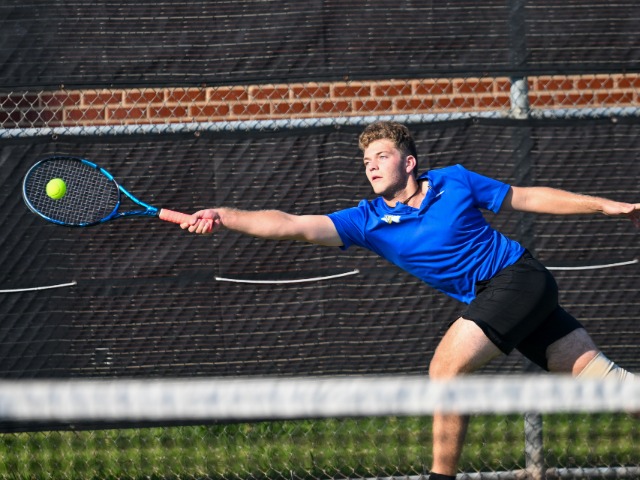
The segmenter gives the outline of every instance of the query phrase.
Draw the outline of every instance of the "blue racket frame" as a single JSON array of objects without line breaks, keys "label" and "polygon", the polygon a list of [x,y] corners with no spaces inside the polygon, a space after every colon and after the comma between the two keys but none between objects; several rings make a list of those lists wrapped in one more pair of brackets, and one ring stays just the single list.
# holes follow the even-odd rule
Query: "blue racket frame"
[{"label": "blue racket frame", "polygon": [[[22,192],[24,201],[30,210],[44,219],[52,223],[59,225],[77,227],[85,227],[100,224],[117,218],[133,216],[141,216],[158,217],[161,210],[138,199],[125,188],[117,182],[111,173],[91,161],[78,157],[57,155],[57,156],[49,157],[41,160],[32,166],[24,177]],[[43,163],[62,159],[66,159],[80,162],[89,167],[99,172],[116,186],[118,193],[117,203],[109,214],[98,220],[89,222],[71,223],[65,222],[47,215],[37,209],[30,200],[27,191],[27,184],[32,173],[38,169]],[[122,204],[122,194],[123,194],[142,209],[123,211],[119,211]]]},{"label": "blue racket frame", "polygon": [[159,213],[159,209],[140,200],[130,193],[126,188],[119,184],[110,172],[99,166],[85,159],[80,159],[81,162],[99,171],[116,185],[119,191],[127,197],[134,203],[144,208],[144,210],[137,210],[118,212],[121,202],[121,197],[119,198],[116,206],[111,214],[97,223],[102,223],[117,218],[129,216],[144,216],[157,217]]}]

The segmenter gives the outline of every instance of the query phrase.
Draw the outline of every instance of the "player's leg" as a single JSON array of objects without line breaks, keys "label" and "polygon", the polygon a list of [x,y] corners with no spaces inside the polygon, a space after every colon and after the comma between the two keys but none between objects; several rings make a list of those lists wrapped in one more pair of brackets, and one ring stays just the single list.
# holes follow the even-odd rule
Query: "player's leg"
[{"label": "player's leg", "polygon": [[[430,366],[430,376],[434,379],[445,379],[475,371],[503,352],[507,354],[538,326],[557,305],[557,287],[553,278],[547,270],[529,254],[525,253],[516,263],[504,269],[489,280],[480,282],[476,285],[476,296],[460,319],[455,322],[447,332],[436,350]],[[434,417],[433,432],[434,439],[432,472],[447,475],[450,479],[455,475],[469,419],[456,415],[435,415]]]},{"label": "player's leg", "polygon": [[572,331],[563,337],[555,341],[548,346],[546,352],[548,369],[550,372],[563,373],[568,373],[575,376],[579,374],[598,353],[598,349],[593,341],[584,328],[579,328]]},{"label": "player's leg", "polygon": [[[629,372],[606,357],[595,345],[584,329],[578,329],[550,345],[547,350],[550,368],[554,371],[570,372],[579,378],[610,379],[623,382],[640,380],[638,376]],[[640,412],[629,412],[634,418],[640,418]]]},{"label": "player's leg", "polygon": [[575,376],[586,378],[611,378],[621,381],[632,380],[635,376],[608,359],[597,347],[584,328],[580,328],[573,331],[549,345],[546,351],[548,368],[552,372],[570,373]]},{"label": "player's leg", "polygon": [[[429,371],[430,378],[436,380],[444,380],[477,370],[502,353],[494,343],[490,341],[478,325],[471,321],[461,318],[453,323],[440,342],[431,361]],[[438,474],[443,476],[455,476],[468,424],[468,417],[454,414],[436,414],[433,419],[433,451],[432,478],[438,478]]]},{"label": "player's leg", "polygon": [[538,328],[517,345],[517,349],[533,362],[549,372],[564,373],[586,378],[612,378],[622,381],[631,379],[636,377],[608,359],[598,348],[580,322],[562,308],[558,306],[545,320]]}]

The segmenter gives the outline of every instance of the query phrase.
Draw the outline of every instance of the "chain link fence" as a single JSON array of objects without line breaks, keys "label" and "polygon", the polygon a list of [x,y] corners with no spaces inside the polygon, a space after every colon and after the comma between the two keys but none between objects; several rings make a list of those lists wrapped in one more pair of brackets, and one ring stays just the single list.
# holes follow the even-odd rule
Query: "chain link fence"
[{"label": "chain link fence", "polygon": [[[431,464],[431,417],[391,417],[371,419],[342,419],[258,422],[228,425],[81,431],[54,431],[23,433],[6,433],[0,436],[0,450],[3,460],[0,470],[0,478],[49,478],[53,479],[104,478],[134,479],[145,478],[206,479],[244,480],[249,479],[408,478],[426,478]],[[549,478],[637,478],[639,433],[626,415],[562,415],[545,416],[545,461],[551,468],[543,473]],[[524,424],[521,415],[503,416],[488,415],[472,418],[460,469],[464,474],[461,479],[500,479],[535,478],[523,450]]]},{"label": "chain link fence", "polygon": [[[482,2],[344,1],[281,2],[256,0],[147,3],[61,0],[8,2],[1,6],[0,167],[3,171],[2,210],[3,287],[79,281],[66,293],[0,293],[3,376],[12,378],[94,376],[228,375],[301,373],[424,373],[437,339],[458,308],[419,287],[397,272],[360,252],[343,257],[293,246],[275,247],[226,237],[212,246],[193,245],[157,228],[143,232],[129,224],[91,233],[59,233],[28,220],[18,201],[22,175],[38,157],[62,151],[100,157],[137,188],[193,209],[232,200],[242,208],[344,208],[368,192],[353,176],[357,129],[375,119],[395,119],[413,127],[432,167],[463,160],[482,172],[525,184],[541,180],[558,187],[635,199],[640,150],[640,70],[637,4],[633,2]],[[299,479],[415,477],[426,475],[431,461],[431,419],[390,417],[103,429],[24,427],[0,435],[0,478],[130,478]],[[473,418],[460,467],[461,478],[636,478],[640,462],[638,423],[623,414],[558,414],[538,417],[488,415]],[[557,272],[569,305],[585,319],[597,340],[627,367],[637,368],[637,264],[617,270]],[[511,215],[500,225],[558,268],[627,262],[637,257],[637,233],[601,220],[548,221],[542,226]],[[260,277],[315,274],[329,265],[343,272],[358,268],[368,276],[330,286],[270,290],[212,284],[213,273]],[[522,359],[509,357],[501,366],[521,372]],[[417,307],[429,312],[417,327],[410,318]],[[301,185],[314,190],[311,198],[290,193]],[[324,323],[308,325],[322,312]],[[302,177],[300,164],[314,175]],[[194,186],[193,176],[207,180]],[[154,187],[153,179],[169,178]]]},{"label": "chain link fence", "polygon": [[276,129],[348,124],[363,124],[375,117],[394,117],[415,123],[429,121],[443,121],[470,118],[611,118],[637,116],[640,102],[640,74],[557,75],[523,78],[489,77],[293,83],[181,88],[157,88],[17,91],[0,93],[0,138],[48,135],[97,135],[184,131]]}]

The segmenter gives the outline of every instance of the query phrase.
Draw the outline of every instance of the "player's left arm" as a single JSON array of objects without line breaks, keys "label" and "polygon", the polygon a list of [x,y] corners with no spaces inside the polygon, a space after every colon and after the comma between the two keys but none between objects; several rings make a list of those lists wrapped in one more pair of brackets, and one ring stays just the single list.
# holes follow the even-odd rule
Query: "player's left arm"
[{"label": "player's left arm", "polygon": [[620,202],[601,197],[578,194],[558,189],[546,187],[518,187],[512,186],[504,200],[503,207],[514,210],[525,212],[562,215],[588,214],[601,213],[610,216],[623,216],[629,218],[635,225],[640,227],[640,203],[632,203]]}]

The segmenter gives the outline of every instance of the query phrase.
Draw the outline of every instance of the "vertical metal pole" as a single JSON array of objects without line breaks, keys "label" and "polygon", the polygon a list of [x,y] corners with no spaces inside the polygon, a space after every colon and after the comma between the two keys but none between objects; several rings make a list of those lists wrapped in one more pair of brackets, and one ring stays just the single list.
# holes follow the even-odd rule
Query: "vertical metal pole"
[{"label": "vertical metal pole", "polygon": [[526,413],[524,418],[525,442],[525,453],[526,469],[531,479],[536,480],[545,480],[546,476],[546,472],[544,456],[543,441],[543,419],[541,414],[537,413]]},{"label": "vertical metal pole", "polygon": [[526,119],[529,117],[530,107],[528,96],[528,85],[526,77],[511,77],[510,98],[510,117],[517,119]]},{"label": "vertical metal pole", "polygon": [[[512,145],[513,152],[515,184],[521,186],[528,186],[533,184],[533,166],[531,156],[533,143],[530,126],[524,121],[530,117],[530,106],[528,94],[528,81],[525,75],[528,53],[526,41],[526,13],[525,8],[526,0],[509,0],[509,20],[510,42],[509,63],[513,72],[510,90],[510,117],[524,122],[513,128]],[[518,225],[518,238],[530,252],[535,253],[534,216],[522,213]]]},{"label": "vertical metal pole", "polygon": [[[523,120],[529,119],[530,107],[528,96],[528,83],[524,72],[527,60],[526,29],[526,15],[525,6],[526,0],[509,0],[509,11],[510,39],[511,44],[510,55],[510,64],[515,74],[511,77],[510,100],[510,115],[512,119]],[[532,480],[546,480],[543,440],[543,419],[540,413],[526,413],[524,417],[526,470]],[[531,157],[533,143],[530,126],[523,122],[522,126],[515,126],[512,139],[515,175],[515,184],[524,186],[533,184],[533,163]],[[518,226],[518,233],[519,239],[530,251],[535,252],[535,242],[534,221],[531,215],[522,214]],[[528,361],[524,366],[525,370],[530,369],[532,365]]]}]

